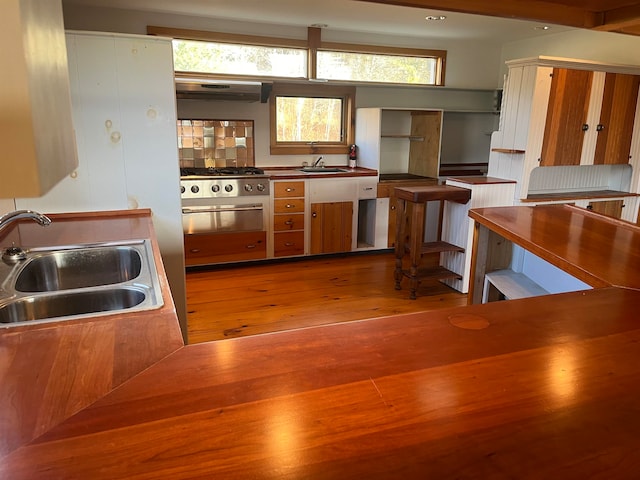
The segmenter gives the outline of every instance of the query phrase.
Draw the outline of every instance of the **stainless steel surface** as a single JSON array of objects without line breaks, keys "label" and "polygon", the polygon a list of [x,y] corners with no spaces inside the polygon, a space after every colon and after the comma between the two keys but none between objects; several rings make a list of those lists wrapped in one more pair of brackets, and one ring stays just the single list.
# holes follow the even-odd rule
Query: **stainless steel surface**
[{"label": "stainless steel surface", "polygon": [[175,80],[176,88],[176,94],[178,99],[218,100],[225,101],[256,102],[267,103],[272,88],[272,83],[253,81],[245,81],[223,80],[210,77],[205,75],[201,76],[188,76],[178,75]]},{"label": "stainless steel surface", "polygon": [[269,207],[270,179],[259,169],[250,167],[238,169],[246,174],[228,174],[232,169],[194,169],[195,174],[181,176],[181,189],[183,233],[187,235],[196,234],[243,232],[252,231],[264,231],[268,223]]},{"label": "stainless steel surface", "polygon": [[221,232],[264,231],[264,207],[262,203],[258,204],[218,205],[188,206],[182,208],[183,232],[189,234]]},{"label": "stainless steel surface", "polygon": [[163,305],[162,292],[150,242],[146,239],[124,242],[112,242],[29,249],[25,260],[17,262],[0,262],[0,326],[7,327],[29,323],[38,323],[73,319],[110,313],[121,310],[135,311],[159,308]]},{"label": "stainless steel surface", "polygon": [[141,304],[146,298],[146,293],[142,288],[130,287],[116,287],[107,289],[76,292],[67,291],[59,294],[46,296],[34,296],[23,297],[9,303],[0,306],[0,323],[11,324],[29,322],[37,320],[52,319],[62,317],[92,314],[128,309]]},{"label": "stainless steel surface", "polygon": [[181,177],[181,197],[184,201],[186,199],[209,198],[232,198],[254,196],[269,196],[269,178],[266,176],[237,177],[233,176],[208,177],[190,176]]},{"label": "stainless steel surface", "polygon": [[31,210],[19,210],[10,212],[0,217],[0,232],[10,224],[16,221],[23,219],[31,219],[35,221],[42,226],[47,226],[51,224],[51,220],[47,216]]},{"label": "stainless steel surface", "polygon": [[115,247],[99,247],[58,251],[38,254],[34,256],[24,265],[17,277],[15,284],[15,289],[20,292],[40,292],[73,289],[121,283],[132,280],[140,276],[142,267],[142,259],[138,250],[130,246],[117,246]]}]

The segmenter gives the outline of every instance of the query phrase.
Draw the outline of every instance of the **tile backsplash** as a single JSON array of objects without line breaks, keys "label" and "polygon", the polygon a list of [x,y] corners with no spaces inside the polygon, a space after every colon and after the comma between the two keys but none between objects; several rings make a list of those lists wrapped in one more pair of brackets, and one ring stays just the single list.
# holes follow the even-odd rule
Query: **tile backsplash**
[{"label": "tile backsplash", "polygon": [[253,120],[241,121],[190,119],[179,119],[177,123],[178,139],[179,161],[181,168],[198,167],[239,167],[255,165],[254,135]]}]

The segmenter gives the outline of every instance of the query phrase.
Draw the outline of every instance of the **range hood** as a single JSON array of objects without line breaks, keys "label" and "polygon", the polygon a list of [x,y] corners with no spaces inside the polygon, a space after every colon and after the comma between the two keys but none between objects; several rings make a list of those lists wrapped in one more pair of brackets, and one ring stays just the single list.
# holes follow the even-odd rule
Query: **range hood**
[{"label": "range hood", "polygon": [[177,99],[194,99],[214,101],[225,101],[258,102],[267,103],[272,88],[272,84],[263,82],[253,81],[240,81],[232,80],[210,79],[202,77],[176,77],[175,80]]}]

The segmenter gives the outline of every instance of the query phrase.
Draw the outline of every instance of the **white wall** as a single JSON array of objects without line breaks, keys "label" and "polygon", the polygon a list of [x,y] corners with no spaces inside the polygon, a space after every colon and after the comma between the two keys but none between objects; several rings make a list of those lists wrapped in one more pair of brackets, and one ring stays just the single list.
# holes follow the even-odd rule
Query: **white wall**
[{"label": "white wall", "polygon": [[508,43],[503,46],[500,76],[500,82],[507,70],[504,63],[509,60],[541,56],[550,56],[579,59],[619,64],[640,65],[640,37],[636,36],[586,30],[574,30],[572,31]]},{"label": "white wall", "polygon": [[[66,29],[145,34],[147,25],[258,35],[297,39],[307,39],[307,28],[257,23],[237,22],[226,20],[180,15],[171,15],[129,10],[85,7],[64,3],[64,20]],[[438,39],[428,40],[412,37],[404,37],[340,31],[324,29],[322,34],[325,41],[383,45],[412,48],[444,49],[448,51],[447,61],[446,82],[447,87],[493,89],[497,87],[495,72],[500,68],[501,54],[501,44],[494,42],[483,42],[475,40],[457,41]]]}]

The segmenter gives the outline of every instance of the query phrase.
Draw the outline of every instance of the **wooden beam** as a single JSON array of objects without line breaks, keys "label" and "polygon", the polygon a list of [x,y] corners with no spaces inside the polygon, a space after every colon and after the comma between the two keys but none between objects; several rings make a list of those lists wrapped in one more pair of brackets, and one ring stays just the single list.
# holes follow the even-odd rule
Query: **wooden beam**
[{"label": "wooden beam", "polygon": [[376,3],[447,11],[470,14],[475,14],[542,22],[563,25],[580,28],[593,28],[602,24],[601,15],[585,8],[572,6],[541,0],[512,0],[508,2],[501,0],[485,0],[481,2],[470,0],[357,0]]},{"label": "wooden beam", "polygon": [[604,11],[603,20],[602,24],[594,28],[594,30],[627,33],[631,33],[633,32],[640,33],[640,4]]}]

